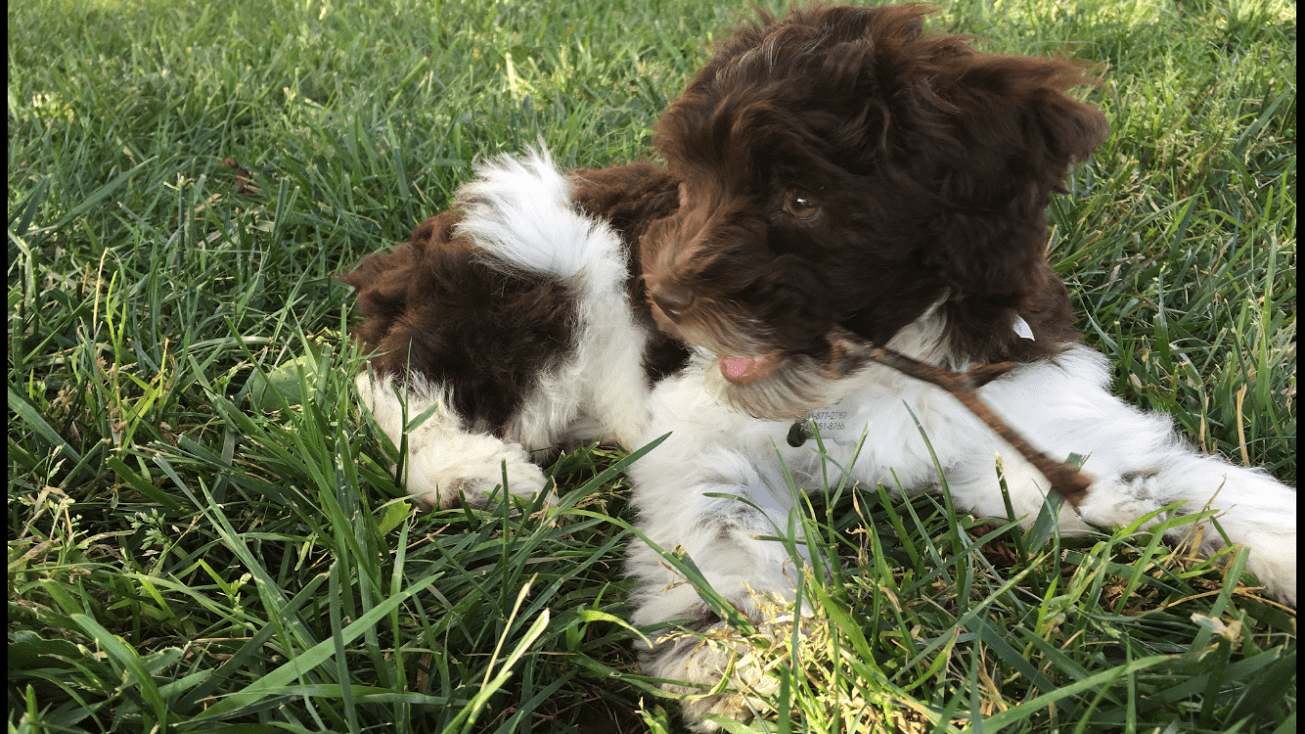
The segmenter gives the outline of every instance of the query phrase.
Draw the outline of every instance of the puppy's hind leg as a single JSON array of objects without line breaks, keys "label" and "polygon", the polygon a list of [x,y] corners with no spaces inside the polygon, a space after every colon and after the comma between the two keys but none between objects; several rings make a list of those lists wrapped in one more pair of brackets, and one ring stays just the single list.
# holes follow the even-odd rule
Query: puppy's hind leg
[{"label": "puppy's hind leg", "polygon": [[[401,447],[406,433],[403,481],[407,492],[428,508],[447,508],[453,506],[463,497],[473,506],[482,506],[491,493],[506,482],[510,494],[531,499],[546,489],[547,479],[520,444],[468,430],[463,421],[449,406],[446,391],[413,373],[408,374],[406,385],[388,376],[380,377],[364,371],[356,379],[361,401],[396,447]],[[429,410],[425,420],[416,421]]]},{"label": "puppy's hind leg", "polygon": [[[1296,605],[1296,491],[1262,471],[1234,465],[1219,458],[1199,454],[1175,432],[1171,416],[1141,411],[1108,392],[1109,371],[1103,354],[1077,346],[1051,360],[1030,364],[984,387],[981,395],[993,410],[1050,457],[1059,458],[1074,453],[1086,457],[1081,471],[1092,482],[1075,510],[1066,505],[1058,515],[1062,531],[1083,532],[1090,527],[1122,527],[1176,504],[1179,515],[1196,514],[1207,508],[1215,512],[1214,520],[1230,542],[1249,548],[1247,567],[1279,600]],[[987,516],[1004,515],[1001,496],[992,478],[990,453],[975,446],[961,464],[948,470],[949,488],[959,507]],[[1049,483],[1037,471],[1003,445],[995,449],[1003,454],[1011,504],[1016,514],[1030,522],[1036,517]],[[1207,557],[1224,547],[1223,535],[1207,520],[1170,529],[1168,540],[1185,543],[1191,535],[1200,539],[1198,551]]]},{"label": "puppy's hind leg", "polygon": [[[1055,457],[1074,452],[1087,457],[1081,471],[1092,481],[1074,513],[1067,507],[1060,512],[1061,530],[1082,531],[1089,526],[1122,527],[1179,502],[1175,513],[1185,515],[1213,509],[1219,530],[1206,520],[1169,530],[1168,540],[1180,543],[1199,538],[1197,551],[1208,557],[1224,547],[1223,533],[1231,543],[1249,548],[1247,567],[1279,600],[1294,606],[1296,598],[1297,513],[1296,491],[1259,470],[1234,465],[1217,457],[1199,454],[1175,433],[1170,416],[1140,411],[1106,392],[1103,387],[1081,380],[1072,384],[1048,382],[1038,385],[1055,389],[1010,391],[1026,395],[1042,395],[1042,406],[1020,405],[1013,401],[1001,406],[1023,432],[1037,440]],[[1016,514],[1035,518],[1047,482],[1026,463],[1007,454],[1006,473]],[[988,514],[1001,514],[993,499],[999,494],[952,480],[953,497],[961,495],[963,506]],[[1071,364],[1086,352],[1069,353],[1061,359]]]},{"label": "puppy's hind leg", "polygon": [[[1248,547],[1247,569],[1280,601],[1295,607],[1297,595],[1297,515],[1296,490],[1279,482],[1263,471],[1237,466],[1214,457],[1203,456],[1176,442],[1155,454],[1149,464],[1100,473],[1080,507],[1084,519],[1101,524],[1121,525],[1144,513],[1178,502],[1184,503],[1177,513],[1189,514],[1211,509],[1222,533],[1204,520],[1198,527],[1184,526],[1168,538],[1177,542],[1196,541],[1198,553],[1208,557],[1224,547],[1224,534],[1233,543]],[[1090,469],[1095,458],[1091,457],[1085,467]]]}]

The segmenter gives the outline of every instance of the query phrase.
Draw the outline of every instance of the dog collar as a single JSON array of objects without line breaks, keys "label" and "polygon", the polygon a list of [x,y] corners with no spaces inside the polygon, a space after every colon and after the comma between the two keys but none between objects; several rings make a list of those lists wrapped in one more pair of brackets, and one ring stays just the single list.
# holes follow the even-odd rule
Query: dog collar
[{"label": "dog collar", "polygon": [[805,421],[797,421],[788,428],[788,445],[794,448],[799,447],[815,436],[809,423]]},{"label": "dog collar", "polygon": [[810,438],[814,436],[806,420],[800,420],[793,423],[787,434],[787,444],[795,448],[800,447]]}]

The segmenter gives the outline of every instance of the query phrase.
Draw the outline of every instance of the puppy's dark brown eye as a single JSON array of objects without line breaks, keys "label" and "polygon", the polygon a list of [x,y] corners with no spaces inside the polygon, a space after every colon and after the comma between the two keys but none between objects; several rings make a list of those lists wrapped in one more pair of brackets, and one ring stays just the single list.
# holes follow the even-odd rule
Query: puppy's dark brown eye
[{"label": "puppy's dark brown eye", "polygon": [[811,194],[799,189],[791,189],[786,192],[783,206],[783,210],[792,217],[802,220],[810,219],[820,213],[821,207],[818,201]]}]

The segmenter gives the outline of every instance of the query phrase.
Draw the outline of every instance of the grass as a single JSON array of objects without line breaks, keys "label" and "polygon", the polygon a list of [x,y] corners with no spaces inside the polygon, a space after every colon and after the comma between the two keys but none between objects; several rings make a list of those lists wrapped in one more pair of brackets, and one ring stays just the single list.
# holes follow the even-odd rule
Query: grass
[{"label": "grass", "polygon": [[[572,732],[679,731],[675,705],[637,672],[624,602],[621,552],[631,532],[622,456],[599,448],[570,452],[549,470],[565,498],[556,517],[500,509],[416,514],[388,472],[395,453],[354,407],[350,295],[333,277],[445,206],[474,159],[544,141],[566,165],[604,165],[650,155],[649,126],[740,9],[690,1],[585,3],[563,0],[323,3],[20,0],[9,7],[8,166],[8,719],[10,732]],[[1202,562],[1127,528],[1075,543],[951,513],[945,496],[902,501],[874,488],[837,488],[778,533],[816,557],[800,600],[811,616],[804,645],[743,633],[780,681],[751,731],[1291,732],[1296,722],[1296,614],[1257,595],[1238,552]],[[987,37],[994,52],[1071,55],[1098,65],[1106,84],[1082,93],[1105,110],[1115,133],[1053,206],[1052,257],[1074,292],[1085,337],[1116,360],[1115,388],[1134,404],[1173,412],[1194,443],[1296,482],[1296,7],[1276,0],[1057,3],[962,1],[940,13],[933,25]]]}]

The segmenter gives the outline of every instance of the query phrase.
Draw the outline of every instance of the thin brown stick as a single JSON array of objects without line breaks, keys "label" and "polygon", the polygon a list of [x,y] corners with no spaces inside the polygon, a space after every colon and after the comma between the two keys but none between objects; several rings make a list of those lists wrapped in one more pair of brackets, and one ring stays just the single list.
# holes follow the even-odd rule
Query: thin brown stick
[{"label": "thin brown stick", "polygon": [[1076,509],[1091,481],[1071,465],[1052,459],[1038,450],[988,408],[977,395],[977,389],[1012,369],[1014,365],[1009,362],[975,367],[965,372],[954,372],[924,363],[887,348],[872,345],[856,335],[843,329],[837,329],[829,335],[832,348],[831,371],[838,377],[848,374],[870,361],[890,367],[909,376],[935,385],[945,390],[1009,444],[1049,480],[1053,489]]}]

